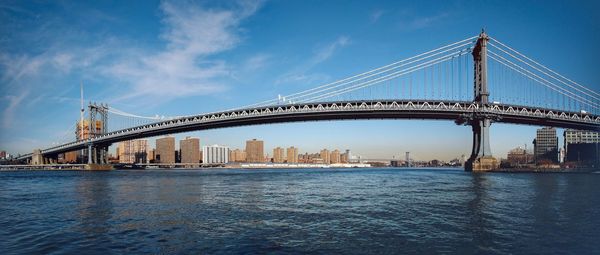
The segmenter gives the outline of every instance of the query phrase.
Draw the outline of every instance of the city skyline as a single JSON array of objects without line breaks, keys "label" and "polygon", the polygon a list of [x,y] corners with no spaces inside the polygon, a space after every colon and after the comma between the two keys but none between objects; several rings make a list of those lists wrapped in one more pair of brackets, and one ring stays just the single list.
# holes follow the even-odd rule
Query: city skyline
[{"label": "city skyline", "polygon": [[[2,129],[0,143],[11,154],[28,153],[65,134],[55,130],[67,130],[66,135],[74,136],[71,126],[78,118],[78,89],[80,81],[84,83],[86,100],[104,102],[123,110],[151,116],[156,114],[169,116],[227,109],[263,100],[335,80],[439,46],[438,42],[445,42],[475,34],[484,26],[492,34],[531,54],[556,69],[597,90],[600,83],[592,68],[592,58],[599,52],[594,46],[600,41],[591,8],[585,8],[590,2],[577,6],[568,6],[566,12],[559,2],[547,2],[539,13],[511,20],[484,10],[470,18],[471,12],[459,10],[460,2],[447,3],[440,7],[417,8],[416,4],[382,3],[355,3],[344,13],[333,12],[335,18],[327,26],[305,33],[320,22],[330,21],[325,14],[337,7],[332,2],[316,8],[296,3],[284,6],[277,2],[247,4],[234,2],[230,4],[151,2],[135,11],[141,17],[124,20],[123,16],[131,11],[127,6],[108,7],[101,4],[92,7],[75,3],[47,3],[43,6],[30,6],[26,3],[0,7],[2,18],[12,21],[1,26],[15,35],[1,42],[2,79],[0,89],[6,94],[2,99]],[[209,144],[226,144],[233,148],[242,148],[243,141],[256,137],[265,139],[265,147],[294,145],[309,151],[317,151],[330,145],[352,148],[357,153],[371,158],[400,156],[407,150],[416,158],[449,160],[470,152],[471,135],[469,129],[449,122],[393,120],[370,120],[366,121],[334,121],[253,126],[177,134],[177,139],[187,136],[198,136]],[[492,154],[501,157],[514,147],[524,144],[531,146],[537,126],[493,124],[491,135]],[[569,50],[579,58],[574,59],[555,49],[565,48],[573,43],[560,37],[571,37],[578,41],[578,47]],[[519,13],[519,8],[495,2],[496,12],[503,14]],[[217,39],[208,40],[193,27],[212,26]],[[564,25],[551,27],[546,24],[557,13],[566,18]],[[172,67],[201,74],[191,77],[169,68]],[[91,21],[91,25],[74,25],[68,19]],[[286,27],[296,28],[303,37],[287,32]],[[17,28],[22,26],[38,34],[34,36]],[[529,25],[518,30],[513,29],[520,21]],[[182,50],[189,52],[191,59],[180,54]],[[125,23],[121,29],[114,29],[112,25]],[[129,43],[137,43],[138,49],[127,47]],[[269,26],[274,19],[279,25]],[[33,8],[38,16],[30,16]],[[308,12],[314,18],[307,21]],[[525,6],[536,6],[532,1]]]}]

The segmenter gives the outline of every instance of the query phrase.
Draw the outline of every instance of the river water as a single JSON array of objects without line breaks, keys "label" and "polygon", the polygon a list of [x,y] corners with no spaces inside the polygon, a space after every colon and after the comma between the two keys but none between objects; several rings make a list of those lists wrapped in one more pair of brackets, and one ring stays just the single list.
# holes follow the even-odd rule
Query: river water
[{"label": "river water", "polygon": [[366,254],[418,253],[501,254],[547,254],[551,253],[600,254],[600,174],[586,173],[500,173],[472,174],[456,169],[389,169],[214,170],[139,170],[100,172],[78,171],[0,171],[0,254],[49,254],[195,253],[253,254],[257,253]]}]

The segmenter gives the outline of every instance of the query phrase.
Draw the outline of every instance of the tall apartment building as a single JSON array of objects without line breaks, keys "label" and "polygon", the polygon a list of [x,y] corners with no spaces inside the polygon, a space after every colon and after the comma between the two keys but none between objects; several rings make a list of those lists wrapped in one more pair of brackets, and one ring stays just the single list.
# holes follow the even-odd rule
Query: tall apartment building
[{"label": "tall apartment building", "polygon": [[254,139],[246,141],[246,150],[245,148],[247,160],[245,161],[252,163],[256,163],[263,162],[265,161],[264,152],[264,142],[260,140]]},{"label": "tall apartment building", "polygon": [[156,138],[155,160],[155,162],[160,163],[175,163],[175,138],[173,137],[165,137],[157,139]]},{"label": "tall apartment building", "polygon": [[600,132],[586,131],[575,130],[571,129],[566,129],[563,134],[564,138],[564,143],[565,151],[568,155],[568,145],[570,144],[593,143],[600,143]]},{"label": "tall apartment building", "polygon": [[234,149],[236,150],[230,150],[229,157],[229,161],[234,162],[245,162],[246,160],[246,152],[242,150],[238,149]]},{"label": "tall apartment building", "polygon": [[[98,120],[95,121],[95,123],[85,119],[81,122],[77,121],[76,127],[75,128],[75,132],[77,139],[77,140],[86,139],[91,138],[89,137],[94,137],[95,135],[103,133],[102,129],[103,125],[102,121]],[[90,128],[90,123],[96,124],[91,127]]]},{"label": "tall apartment building", "polygon": [[538,129],[536,133],[536,137],[534,141],[534,153],[536,162],[540,162],[542,160],[549,160],[553,162],[558,162],[558,140],[555,128],[549,127],[543,127],[545,128]]},{"label": "tall apartment building", "polygon": [[600,147],[600,132],[586,131],[575,130],[571,129],[566,129],[563,134],[564,138],[564,145],[565,159],[570,162],[577,161],[587,161],[598,162],[600,159],[600,155],[598,151]]},{"label": "tall apartment building", "polygon": [[341,163],[341,156],[340,151],[336,149],[330,153],[330,163],[333,164]]},{"label": "tall apartment building", "polygon": [[293,146],[288,148],[287,148],[286,152],[287,156],[287,163],[291,163],[295,164],[298,163],[298,148],[296,148]]},{"label": "tall apartment building", "polygon": [[340,163],[347,163],[349,162],[348,155],[347,153],[342,153],[340,156]]},{"label": "tall apartment building", "polygon": [[229,161],[229,148],[225,146],[213,145],[211,146],[203,146],[202,149],[203,153],[202,154],[202,160],[204,164],[227,164]]},{"label": "tall apartment building", "polygon": [[280,147],[277,147],[273,149],[273,163],[283,163],[284,161],[284,149]]},{"label": "tall apartment building", "polygon": [[118,146],[117,155],[119,159],[119,163],[147,163],[148,145],[148,140],[144,139],[135,139],[137,140],[132,140],[120,142]]},{"label": "tall apartment building", "polygon": [[200,161],[200,139],[198,138],[186,137],[185,139],[181,140],[180,141],[180,147],[181,163],[199,163]]},{"label": "tall apartment building", "polygon": [[331,163],[330,158],[330,154],[329,150],[325,149],[324,149],[320,151],[320,155],[323,164],[329,164]]}]

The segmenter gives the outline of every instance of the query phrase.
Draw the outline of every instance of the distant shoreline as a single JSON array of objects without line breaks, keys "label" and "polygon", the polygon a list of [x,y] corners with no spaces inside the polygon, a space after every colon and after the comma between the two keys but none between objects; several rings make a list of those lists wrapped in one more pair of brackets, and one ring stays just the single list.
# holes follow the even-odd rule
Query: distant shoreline
[{"label": "distant shoreline", "polygon": [[[168,167],[160,168],[156,167],[148,168],[139,168],[135,169],[127,168],[117,168],[107,171],[138,170],[190,170],[194,171],[211,170],[230,170],[234,169],[245,170],[266,170],[270,169],[279,170],[308,169],[371,169],[375,168],[382,169],[412,170],[427,169],[454,169],[461,170],[464,168],[456,167],[389,167],[373,166],[366,164],[354,164],[332,165],[301,164],[297,165],[269,165],[265,164],[253,165],[240,164],[238,165],[233,165],[209,167],[186,168],[184,167]],[[584,168],[511,168],[507,168],[488,171],[483,171],[480,173],[587,173],[600,172],[600,170],[595,168],[588,167]],[[25,165],[24,168],[19,168],[13,165],[11,168],[3,168],[0,164],[0,171],[95,171],[77,168],[61,168],[52,167],[44,168],[43,166],[39,166],[36,168],[30,168]]]}]

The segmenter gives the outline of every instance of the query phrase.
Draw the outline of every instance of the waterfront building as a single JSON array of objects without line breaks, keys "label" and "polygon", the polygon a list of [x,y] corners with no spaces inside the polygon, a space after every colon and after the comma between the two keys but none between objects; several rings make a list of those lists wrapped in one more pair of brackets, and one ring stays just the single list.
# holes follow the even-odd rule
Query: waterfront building
[{"label": "waterfront building", "polygon": [[6,151],[0,151],[0,159],[6,159]]},{"label": "waterfront building", "polygon": [[200,138],[186,137],[185,139],[181,140],[180,141],[180,147],[181,163],[199,163],[200,161]]},{"label": "waterfront building", "polygon": [[544,128],[537,129],[536,136],[534,140],[534,149],[535,161],[538,163],[545,161],[550,161],[556,163],[558,162],[558,140],[555,128],[551,127],[542,127]]},{"label": "waterfront building", "polygon": [[176,162],[175,151],[175,138],[173,137],[167,136],[169,137],[165,137],[157,139],[156,140],[156,147],[155,162],[158,163],[167,163],[167,164],[171,163],[171,164]]},{"label": "waterfront building", "polygon": [[66,152],[64,153],[62,161],[59,161],[59,163],[75,163],[77,162],[78,152],[76,151],[72,151],[70,152]]},{"label": "waterfront building", "polygon": [[346,149],[345,154],[346,159],[347,157],[347,162],[345,163],[356,163],[357,161],[355,156],[353,155],[352,154],[350,150],[348,149]]},{"label": "waterfront building", "polygon": [[246,161],[252,163],[258,163],[263,162],[265,161],[264,150],[264,142],[260,140],[254,139],[246,141]]},{"label": "waterfront building", "polygon": [[154,149],[148,149],[147,160],[147,162],[152,163],[156,162],[155,161],[155,158],[156,150]]},{"label": "waterfront building", "polygon": [[236,149],[234,150],[230,150],[230,154],[229,161],[232,162],[245,162],[246,160],[246,153],[244,150]]},{"label": "waterfront building", "polygon": [[147,163],[148,140],[144,139],[135,139],[137,140],[132,140],[120,142],[117,149],[117,156],[119,159],[119,163]]},{"label": "waterfront building", "polygon": [[202,160],[204,164],[227,164],[229,161],[229,147],[217,145],[213,145],[211,146],[203,146],[202,149]]},{"label": "waterfront building", "polygon": [[273,163],[284,163],[284,149],[280,147],[277,147],[273,149]]},{"label": "waterfront building", "polygon": [[291,163],[296,164],[294,163],[299,163],[298,160],[298,148],[296,148],[293,146],[286,149],[288,150],[286,152],[287,156],[287,163]]},{"label": "waterfront building", "polygon": [[[587,146],[569,146],[575,144],[587,144],[600,143],[600,132],[586,131],[568,129],[563,132],[564,142],[564,152],[566,161],[577,161],[575,159],[580,158],[581,154],[580,151],[574,152],[570,155],[569,147],[578,148],[584,148]],[[594,149],[594,146],[589,147]]]},{"label": "waterfront building", "polygon": [[507,155],[507,161],[511,166],[515,166],[520,165],[532,163],[533,161],[534,156],[526,151],[527,150],[520,147],[518,147],[509,151]]},{"label": "waterfront building", "polygon": [[332,164],[336,164],[341,163],[341,158],[340,151],[336,149],[330,153],[330,163]]},{"label": "waterfront building", "polygon": [[348,157],[347,153],[342,153],[340,156],[340,162],[343,163],[348,163],[349,161],[348,162]]},{"label": "waterfront building", "polygon": [[569,164],[574,163],[580,166],[596,166],[600,165],[600,143],[572,143],[568,145],[568,149],[567,147],[568,152],[566,155],[565,162],[568,162]]},{"label": "waterfront building", "polygon": [[320,151],[320,158],[322,159],[322,163],[325,164],[330,164],[330,154],[329,150],[325,149],[324,149]]}]

